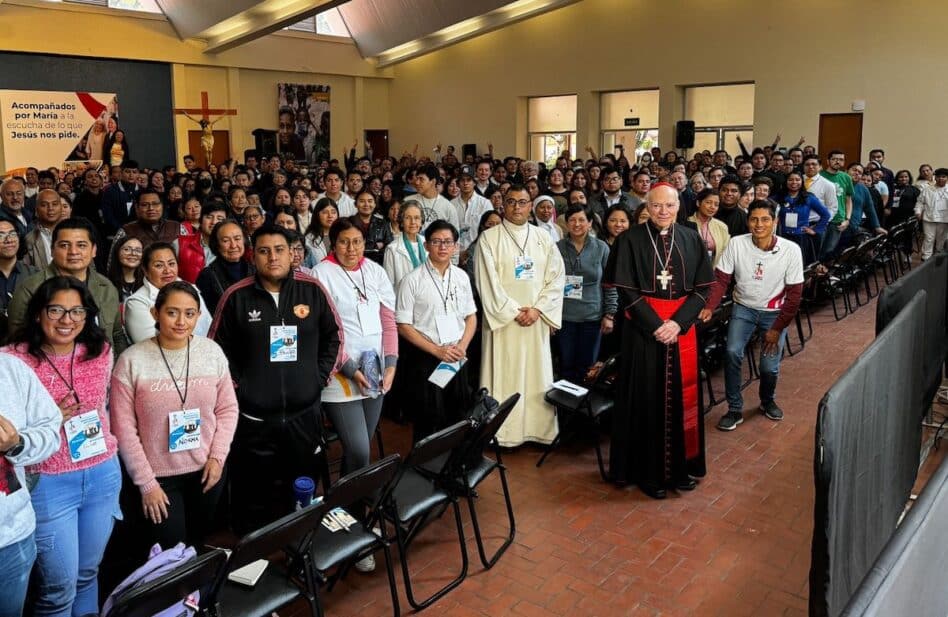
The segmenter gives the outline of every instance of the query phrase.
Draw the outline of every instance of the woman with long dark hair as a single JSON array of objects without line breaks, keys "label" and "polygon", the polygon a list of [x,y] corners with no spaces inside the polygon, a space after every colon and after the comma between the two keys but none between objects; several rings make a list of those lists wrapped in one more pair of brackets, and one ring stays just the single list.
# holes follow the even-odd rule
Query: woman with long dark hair
[{"label": "woman with long dark hair", "polygon": [[339,217],[338,206],[334,200],[326,196],[317,200],[315,204],[311,221],[304,234],[304,241],[310,252],[315,263],[317,263],[328,256],[332,250],[329,240],[329,231],[332,225]]},{"label": "woman with long dark hair", "polygon": [[141,286],[143,277],[140,267],[142,260],[143,249],[141,241],[137,237],[123,236],[113,244],[111,257],[108,266],[108,277],[119,292],[120,305],[124,307],[124,302]]},{"label": "woman with long dark hair", "polygon": [[31,497],[36,516],[37,569],[37,596],[34,615],[88,615],[98,613],[98,569],[115,521],[121,518],[119,503],[121,475],[117,457],[117,442],[111,431],[107,400],[112,364],[112,353],[104,332],[97,324],[98,308],[85,285],[70,277],[57,276],[44,281],[29,300],[24,326],[2,352],[18,357],[34,371],[62,412],[61,445],[57,452],[42,463],[27,468],[27,472],[39,477]]},{"label": "woman with long dark hair", "polygon": [[[787,175],[784,194],[780,197],[778,202],[781,206],[779,214],[779,235],[792,241],[801,247],[804,266],[808,265],[817,259],[823,235],[832,216],[828,210],[817,197],[805,190],[803,174],[795,169]],[[819,215],[819,220],[811,224],[810,219],[811,211]]]},{"label": "woman with long dark hair", "polygon": [[163,287],[157,296],[151,314],[157,327],[155,335],[132,346],[120,356],[113,375],[111,409],[121,455],[130,476],[142,494],[142,510],[154,539],[166,549],[180,542],[201,547],[214,518],[214,512],[223,490],[222,475],[238,420],[237,402],[227,358],[216,342],[192,333],[201,313],[200,299],[196,290],[186,281],[174,281]]}]

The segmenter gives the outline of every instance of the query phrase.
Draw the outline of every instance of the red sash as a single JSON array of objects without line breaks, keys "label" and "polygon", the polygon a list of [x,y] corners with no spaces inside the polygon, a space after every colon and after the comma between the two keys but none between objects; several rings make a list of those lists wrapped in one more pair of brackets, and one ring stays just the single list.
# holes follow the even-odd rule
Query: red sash
[{"label": "red sash", "polygon": [[[691,459],[699,455],[699,435],[698,424],[699,420],[698,405],[698,369],[697,340],[694,327],[678,337],[679,363],[682,385],[683,421],[685,449],[686,459]],[[681,305],[687,300],[686,296],[673,301],[645,296],[646,301],[663,321],[670,319]]]}]

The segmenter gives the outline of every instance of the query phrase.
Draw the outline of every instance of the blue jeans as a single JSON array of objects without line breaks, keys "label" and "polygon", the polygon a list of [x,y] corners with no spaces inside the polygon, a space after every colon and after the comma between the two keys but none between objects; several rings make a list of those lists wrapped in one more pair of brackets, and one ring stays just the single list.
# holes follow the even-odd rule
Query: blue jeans
[{"label": "blue jeans", "polygon": [[[779,311],[766,311],[751,309],[735,302],[730,318],[727,339],[727,349],[725,371],[725,390],[729,412],[741,413],[743,409],[743,401],[741,386],[743,381],[742,368],[746,345],[755,331],[762,337],[769,329],[779,315]],[[759,364],[760,381],[759,392],[761,404],[773,402],[775,393],[780,361],[787,334],[785,328],[778,340],[778,348],[774,354],[764,354],[762,349]]]},{"label": "blue jeans", "polygon": [[119,497],[121,477],[117,455],[90,468],[61,474],[42,474],[32,494],[32,501],[37,520],[36,531],[38,589],[35,616],[47,616],[76,617],[98,613],[98,569],[116,518],[120,518]]},{"label": "blue jeans", "polygon": [[0,617],[21,617],[23,611],[25,598],[30,574],[36,555],[35,537],[31,533],[28,537],[16,543],[0,548]]},{"label": "blue jeans", "polygon": [[563,378],[578,385],[582,384],[587,370],[596,362],[601,338],[601,322],[597,321],[579,322],[563,321],[561,330],[556,334],[560,355],[560,373]]},{"label": "blue jeans", "polygon": [[842,232],[839,229],[838,224],[832,223],[828,224],[822,240],[822,245],[819,256],[820,260],[825,260],[835,256]]}]

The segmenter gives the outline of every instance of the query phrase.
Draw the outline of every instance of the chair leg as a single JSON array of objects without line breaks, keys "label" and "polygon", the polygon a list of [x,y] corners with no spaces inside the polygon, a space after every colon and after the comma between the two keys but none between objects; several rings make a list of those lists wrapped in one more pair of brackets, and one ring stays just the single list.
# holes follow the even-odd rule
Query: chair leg
[{"label": "chair leg", "polygon": [[383,543],[383,551],[387,575],[389,583],[393,607],[393,611],[394,617],[400,617],[400,602],[398,596],[397,587],[391,550],[387,543]]},{"label": "chair leg", "polygon": [[408,546],[409,540],[398,521],[395,522],[396,539],[399,547],[400,558],[407,597],[410,605],[417,610],[422,610],[441,598],[462,583],[467,575],[469,563],[459,506],[456,499],[452,499],[451,503],[454,511],[458,537],[462,559],[462,569],[458,576],[426,599],[419,601],[415,599],[410,577],[408,558]]},{"label": "chair leg", "polygon": [[466,497],[480,559],[486,570],[491,569],[513,542],[516,531],[515,519],[504,467],[499,465],[498,469],[502,485],[509,525],[509,533],[502,544],[491,557],[487,557],[480,529],[473,495],[471,491],[467,492]]},{"label": "chair leg", "polygon": [[[565,436],[569,434],[569,430],[573,425],[576,420],[576,416],[580,413],[578,409],[570,412],[553,441],[548,446],[535,465],[538,468],[542,466],[548,456],[565,440]],[[562,418],[562,414],[558,413],[558,417]],[[558,412],[563,410],[561,408],[557,408]]]}]

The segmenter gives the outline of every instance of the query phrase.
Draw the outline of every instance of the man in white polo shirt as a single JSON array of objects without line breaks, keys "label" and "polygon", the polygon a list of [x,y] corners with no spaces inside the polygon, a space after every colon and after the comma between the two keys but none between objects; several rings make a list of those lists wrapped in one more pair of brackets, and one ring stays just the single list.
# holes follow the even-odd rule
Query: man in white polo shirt
[{"label": "man in white polo shirt", "polygon": [[714,287],[705,308],[698,317],[707,322],[733,279],[735,285],[733,294],[734,304],[729,322],[725,371],[725,391],[729,409],[719,422],[716,428],[727,431],[733,430],[743,422],[743,405],[741,368],[747,343],[755,331],[761,336],[760,379],[760,409],[770,420],[779,421],[784,415],[774,400],[780,361],[786,337],[786,329],[798,310],[804,280],[802,254],[798,245],[775,235],[776,216],[774,203],[767,200],[755,200],[749,206],[747,218],[749,234],[732,237],[716,266]]},{"label": "man in white polo shirt", "polygon": [[[456,252],[459,235],[454,226],[443,220],[435,220],[425,232],[428,261],[405,276],[400,283],[396,303],[396,319],[399,334],[406,343],[399,348],[404,369],[400,377],[408,387],[404,389],[405,408],[413,410],[414,442],[458,421],[471,402],[468,384],[467,350],[477,328],[477,315],[470,280],[465,271],[451,264],[452,258]],[[456,373],[451,380],[442,386],[429,382],[428,377],[444,362]]]}]

